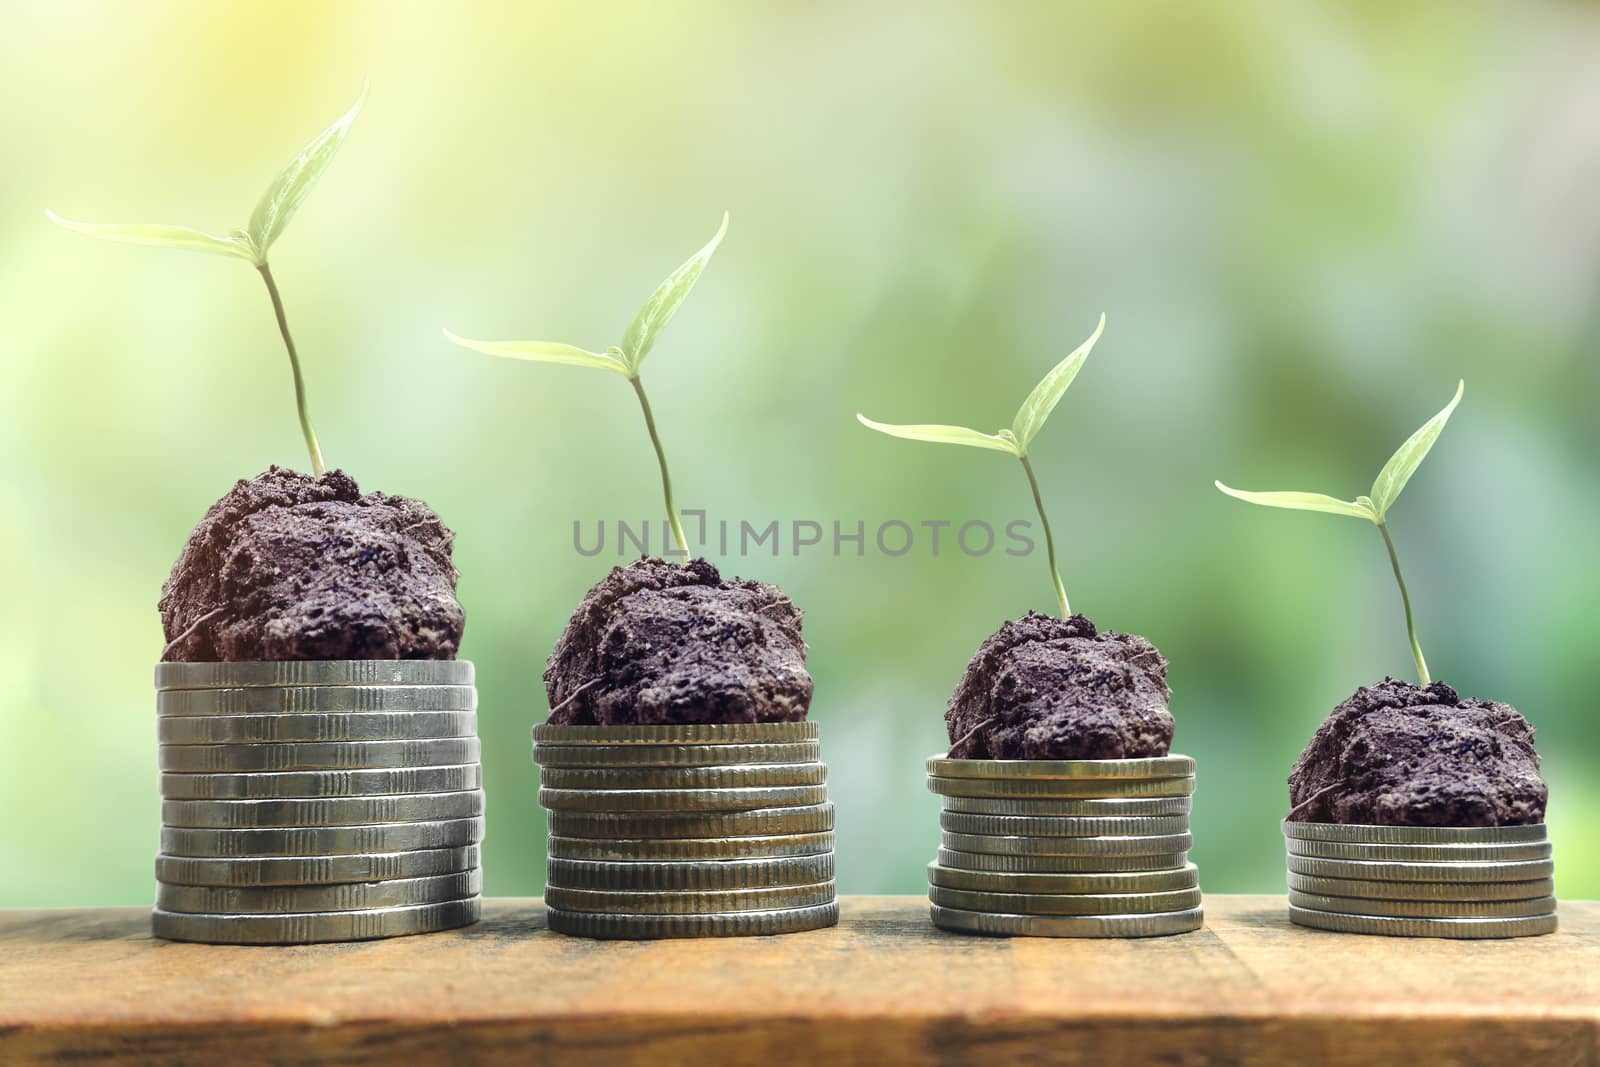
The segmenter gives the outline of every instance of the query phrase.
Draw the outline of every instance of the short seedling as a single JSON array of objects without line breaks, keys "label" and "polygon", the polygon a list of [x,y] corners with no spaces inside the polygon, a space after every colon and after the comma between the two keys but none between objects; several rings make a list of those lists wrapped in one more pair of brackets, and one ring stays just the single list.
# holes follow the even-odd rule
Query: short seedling
[{"label": "short seedling", "polygon": [[211,253],[244,259],[257,269],[265,283],[291,366],[299,419],[315,477],[320,477],[326,472],[322,455],[308,412],[306,391],[297,353],[287,322],[283,303],[268,262],[268,253],[315,182],[331,162],[363,104],[366,89],[346,113],[308,143],[273,180],[257,204],[245,229],[223,236],[179,226],[135,224],[97,224],[73,221],[46,210],[47,217],[61,226],[92,236],[123,242]]},{"label": "short seedling", "polygon": [[523,360],[595,368],[619,374],[629,381],[638,399],[659,466],[668,521],[677,547],[677,554],[686,560],[690,552],[674,503],[668,465],[650,405],[640,379],[639,368],[662,331],[694,287],[725,234],[729,220],[726,212],[718,231],[710,241],[662,282],[641,308],[623,336],[621,346],[612,346],[599,353],[560,343],[524,341],[482,341],[463,338],[445,329],[445,336],[458,345],[490,355]]},{"label": "short seedling", "polygon": [[1027,476],[1045,536],[1049,566],[1062,618],[1070,617],[1071,611],[1059,568],[1053,538],[1037,481],[1028,456],[1028,448],[1073,380],[1105,327],[1105,318],[1103,314],[1094,332],[1082,345],[1054,367],[1030,393],[1016,413],[1011,427],[988,434],[961,426],[932,424],[896,425],[880,423],[858,414],[857,419],[868,428],[893,436],[913,440],[963,445],[1008,453],[1018,458]]},{"label": "short seedling", "polygon": [[1430,450],[1464,393],[1464,380],[1447,406],[1419,429],[1397,450],[1380,471],[1368,495],[1347,501],[1321,494],[1304,492],[1249,492],[1232,489],[1219,481],[1215,483],[1222,492],[1248,502],[1264,506],[1324,512],[1367,520],[1376,526],[1383,538],[1402,599],[1407,630],[1421,685],[1430,685],[1431,678],[1417,635],[1412,606],[1394,545],[1387,526],[1387,514],[1409,480]]}]

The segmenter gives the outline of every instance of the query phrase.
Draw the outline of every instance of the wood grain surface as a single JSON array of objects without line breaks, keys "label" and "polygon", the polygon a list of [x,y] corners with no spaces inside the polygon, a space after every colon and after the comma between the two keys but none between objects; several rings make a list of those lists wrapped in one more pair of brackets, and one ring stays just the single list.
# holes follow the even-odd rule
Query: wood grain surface
[{"label": "wood grain surface", "polygon": [[460,931],[362,944],[275,948],[198,946],[155,941],[144,909],[0,912],[0,1063],[279,1064],[792,1064],[1137,1064],[1491,1064],[1600,1066],[1600,903],[1562,902],[1559,934],[1498,943],[1387,939],[1322,933],[1290,926],[1282,898],[1210,896],[1205,930],[1176,937],[1129,941],[993,939],[946,934],[930,926],[922,897],[846,897],[837,929],[774,938],[604,943],[552,935],[537,900],[488,901],[483,923]]}]

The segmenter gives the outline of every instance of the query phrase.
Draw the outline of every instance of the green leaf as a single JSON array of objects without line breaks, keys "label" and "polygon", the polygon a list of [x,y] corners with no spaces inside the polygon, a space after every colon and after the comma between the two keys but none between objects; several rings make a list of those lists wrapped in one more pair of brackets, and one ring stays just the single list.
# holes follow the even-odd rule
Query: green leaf
[{"label": "green leaf", "polygon": [[367,91],[365,85],[355,104],[342,116],[305,145],[271,183],[252,212],[247,230],[248,237],[254,246],[259,262],[264,262],[270,247],[281,234],[309,191],[332,160],[364,103]]},{"label": "green leaf", "polygon": [[991,435],[960,426],[931,424],[897,425],[880,423],[858,414],[858,421],[866,427],[891,436],[912,440],[961,445],[1004,452],[1018,456],[1023,454],[1011,431],[1003,430],[996,435]]},{"label": "green leaf", "polygon": [[1382,469],[1372,487],[1371,496],[1377,522],[1384,521],[1388,508],[1392,506],[1411,477],[1428,453],[1464,394],[1464,380],[1459,382],[1454,396],[1447,406],[1419,429],[1395,452]]},{"label": "green leaf", "polygon": [[1055,366],[1035,387],[1018,410],[1012,424],[1012,432],[1018,443],[1020,450],[1024,453],[1078,373],[1092,348],[1104,330],[1106,317],[1102,314],[1098,325],[1091,336],[1077,349]]},{"label": "green leaf", "polygon": [[1378,518],[1375,512],[1363,498],[1351,503],[1324,494],[1291,491],[1281,492],[1252,492],[1233,489],[1217,480],[1216,487],[1226,494],[1247,502],[1263,506],[1330,513],[1364,519],[1376,523]]},{"label": "green leaf", "polygon": [[45,213],[49,220],[65,228],[94,237],[121,242],[232,256],[254,261],[256,256],[247,239],[242,236],[224,237],[184,227],[160,225],[128,224],[94,224],[67,219],[47,209]]},{"label": "green leaf", "polygon": [[494,356],[539,362],[586,367],[610,371],[626,376],[629,372],[622,360],[610,354],[595,353],[572,346],[559,343],[528,341],[514,341],[498,342],[474,340],[458,336],[446,329],[443,334],[453,342],[463,347]]},{"label": "green leaf", "polygon": [[641,308],[624,335],[622,346],[629,376],[635,375],[659,334],[691,291],[726,233],[730,216],[725,212],[721,225],[712,240],[675,270],[655,291]]}]

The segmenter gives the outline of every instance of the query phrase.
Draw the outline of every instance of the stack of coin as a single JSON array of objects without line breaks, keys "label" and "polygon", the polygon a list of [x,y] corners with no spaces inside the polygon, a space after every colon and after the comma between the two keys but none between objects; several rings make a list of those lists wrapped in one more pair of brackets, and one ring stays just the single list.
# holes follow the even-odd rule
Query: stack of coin
[{"label": "stack of coin", "polygon": [[1067,937],[1139,937],[1181,933],[1198,929],[1204,920],[1197,868],[1186,860],[1190,844],[1189,817],[1194,786],[1194,760],[1185,756],[1113,760],[968,760],[934,756],[927,761],[929,789],[943,798],[941,849],[929,872],[932,922],[947,930],[980,934]]},{"label": "stack of coin", "polygon": [[1290,920],[1300,925],[1345,933],[1475,939],[1529,936],[1551,933],[1557,928],[1551,849],[1544,824],[1475,828],[1382,826],[1284,821],[1287,848]]},{"label": "stack of coin", "polygon": [[822,928],[836,923],[833,814],[814,722],[785,723],[663,726],[538,726],[533,729],[534,760],[541,770],[540,802],[549,812],[549,866],[545,899],[550,930],[587,937],[629,939],[779,934]]},{"label": "stack of coin", "polygon": [[162,821],[154,931],[160,938],[215,943],[303,943],[373,939],[454,928],[478,921],[481,889],[479,846],[485,828],[473,668],[466,660],[161,663],[156,669]]}]

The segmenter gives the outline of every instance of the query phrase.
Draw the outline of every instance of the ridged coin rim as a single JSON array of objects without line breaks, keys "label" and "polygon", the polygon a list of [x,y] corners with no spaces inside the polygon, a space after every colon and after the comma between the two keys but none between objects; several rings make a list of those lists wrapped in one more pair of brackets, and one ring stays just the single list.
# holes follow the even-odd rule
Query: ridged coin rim
[{"label": "ridged coin rim", "polygon": [[540,767],[581,768],[751,766],[816,762],[820,760],[820,743],[816,741],[773,744],[686,745],[536,745],[533,749],[533,762]]},{"label": "ridged coin rim", "polygon": [[926,758],[926,771],[930,776],[965,779],[1096,780],[1113,779],[1155,779],[1194,776],[1196,765],[1192,757],[1181,755],[1158,757],[1094,760],[1027,760],[953,759],[941,753]]},{"label": "ridged coin rim", "polygon": [[834,805],[826,803],[776,808],[759,808],[734,812],[599,812],[550,810],[547,819],[549,832],[556,836],[598,839],[661,838],[765,837],[801,833],[832,832],[835,824]]},{"label": "ridged coin rim", "polygon": [[483,816],[487,806],[483,789],[450,792],[325,798],[246,800],[163,800],[160,813],[163,826],[188,829],[285,829],[427,822]]},{"label": "ridged coin rim", "polygon": [[1301,840],[1287,839],[1288,854],[1312,858],[1358,860],[1384,862],[1495,862],[1546,859],[1552,857],[1552,847],[1549,841],[1487,845],[1464,844],[1425,845],[1353,843]]},{"label": "ridged coin rim", "polygon": [[152,929],[155,936],[167,940],[223,944],[302,944],[370,940],[445,930],[476,923],[481,918],[481,896],[462,900],[388,909],[273,915],[200,915],[152,910]]},{"label": "ridged coin rim", "polygon": [[1012,893],[960,889],[930,884],[929,897],[931,904],[945,908],[977,912],[1042,916],[1081,916],[1157,914],[1191,910],[1202,905],[1202,895],[1199,886],[1176,890],[1129,894],[1102,894],[1080,893],[1064,894]]},{"label": "ridged coin rim", "polygon": [[1360,880],[1311,876],[1288,872],[1287,883],[1289,889],[1314,894],[1386,900],[1430,900],[1442,902],[1476,902],[1498,900],[1529,899],[1554,895],[1554,878],[1482,883],[1419,882]]},{"label": "ridged coin rim", "polygon": [[836,896],[835,882],[829,880],[816,884],[719,891],[602,891],[547,885],[544,898],[547,906],[565,912],[648,915],[722,914],[741,912],[785,910],[818,906],[834,901]]},{"label": "ridged coin rim", "polygon": [[1357,843],[1418,844],[1490,844],[1541,841],[1548,837],[1545,823],[1478,828],[1474,827],[1424,827],[1285,821],[1280,825],[1285,836],[1305,840],[1319,840]]},{"label": "ridged coin rim", "polygon": [[1192,833],[1138,836],[1081,837],[1045,837],[968,834],[941,831],[941,846],[960,852],[1008,855],[1043,856],[1135,856],[1187,852],[1193,845]]},{"label": "ridged coin rim", "polygon": [[162,662],[154,668],[154,683],[157,690],[346,685],[472,685],[474,681],[474,663],[466,660],[318,660],[304,661]]},{"label": "ridged coin rim", "polygon": [[967,779],[945,778],[931,775],[926,778],[928,788],[932,793],[948,796],[982,797],[1087,798],[1189,796],[1195,791],[1195,778],[1191,776],[1156,779],[1109,779],[1057,780],[1035,779]]},{"label": "ridged coin rim", "polygon": [[614,790],[765,788],[825,785],[827,780],[827,766],[814,761],[794,764],[657,768],[569,768],[541,767],[540,784],[546,788],[574,790]]},{"label": "ridged coin rim", "polygon": [[787,743],[818,740],[818,724],[810,721],[795,722],[663,725],[655,726],[578,726],[543,724],[534,726],[530,734],[536,744],[567,745],[597,744],[602,745],[650,744],[719,745]]},{"label": "ridged coin rim", "polygon": [[1192,796],[1141,798],[1013,798],[968,797],[944,795],[941,799],[943,811],[1016,817],[1134,817],[1188,815],[1192,809]]},{"label": "ridged coin rim", "polygon": [[1177,869],[1113,873],[1028,873],[977,871],[943,866],[937,862],[927,865],[929,885],[984,892],[1046,893],[1068,894],[1073,893],[1111,894],[1171,891],[1199,887],[1198,868],[1192,862]]},{"label": "ridged coin rim", "polygon": [[271,887],[235,887],[187,886],[162,883],[157,886],[156,908],[176,914],[199,914],[260,915],[355,911],[447,902],[478,895],[482,889],[482,871],[478,869],[449,874],[372,882],[344,883],[325,886]]},{"label": "ridged coin rim", "polygon": [[1557,903],[1554,895],[1518,900],[1480,901],[1429,901],[1353,898],[1305,893],[1290,890],[1287,898],[1290,905],[1307,909],[1338,914],[1392,918],[1429,918],[1452,919],[1475,918],[1531,918],[1555,913]]},{"label": "ridged coin rim", "polygon": [[1146,915],[1096,916],[1035,916],[967,911],[930,904],[930,916],[934,925],[947,931],[995,936],[1019,936],[1085,938],[1129,938],[1177,935],[1201,929],[1204,923],[1203,907],[1177,912]]},{"label": "ridged coin rim", "polygon": [[158,743],[168,746],[228,744],[260,744],[354,742],[393,740],[425,740],[476,737],[477,712],[411,712],[290,713],[224,716],[172,716],[158,719]]},{"label": "ridged coin rim", "polygon": [[370,854],[352,854],[316,857],[285,856],[248,858],[199,858],[156,855],[155,872],[157,881],[177,884],[234,887],[295,886],[377,881],[453,873],[480,867],[481,848],[476,844],[464,847]]},{"label": "ridged coin rim", "polygon": [[409,822],[327,827],[222,829],[163,827],[160,832],[160,846],[162,855],[191,858],[262,858],[276,856],[299,856],[303,857],[410,852],[462,847],[482,842],[486,819],[478,817],[422,822]]},{"label": "ridged coin rim", "polygon": [[1190,824],[1189,816],[1083,817],[1049,816],[1030,817],[986,815],[960,812],[942,811],[940,815],[940,828],[959,833],[1010,836],[1071,837],[1144,836],[1189,832]]},{"label": "ridged coin rim", "polygon": [[969,853],[942,847],[937,852],[937,863],[955,869],[985,872],[1040,874],[1117,874],[1181,869],[1188,863],[1187,852],[1145,856],[1027,856]]},{"label": "ridged coin rim", "polygon": [[1346,915],[1296,907],[1291,905],[1289,911],[1291,921],[1298,925],[1334,932],[1386,936],[1451,938],[1456,939],[1495,939],[1542,935],[1555,932],[1559,924],[1555,913],[1540,917],[1509,919],[1412,919]]},{"label": "ridged coin rim", "polygon": [[573,790],[541,788],[538,793],[540,806],[552,810],[622,813],[641,812],[733,812],[781,807],[810,807],[827,802],[827,787],[823,785],[809,786],[749,788],[745,789],[622,790]]},{"label": "ridged coin rim", "polygon": [[702,915],[657,916],[572,912],[546,907],[547,926],[553,932],[599,939],[641,940],[780,935],[828,928],[838,924],[839,904],[832,902],[815,907]]},{"label": "ridged coin rim", "polygon": [[832,852],[797,857],[700,861],[591,861],[548,858],[547,882],[550,887],[598,891],[713,892],[817,885],[835,879],[835,857]]},{"label": "ridged coin rim", "polygon": [[1378,881],[1449,882],[1470,882],[1523,881],[1552,877],[1554,869],[1553,860],[1508,861],[1504,862],[1411,863],[1395,861],[1367,861],[1322,859],[1291,855],[1287,857],[1290,872],[1304,875]]},{"label": "ridged coin rim", "polygon": [[316,714],[370,712],[476,712],[478,697],[473,686],[388,686],[267,687],[216,689],[161,690],[157,692],[157,715],[163,717],[254,715],[310,713]]},{"label": "ridged coin rim", "polygon": [[465,791],[480,788],[482,784],[481,765],[473,764],[417,768],[331,771],[249,772],[226,774],[160,774],[160,787],[162,799],[191,800],[220,799],[298,799]]},{"label": "ridged coin rim", "polygon": [[380,740],[352,742],[268,742],[262,743],[158,746],[158,770],[171,773],[243,773],[304,770],[370,770],[459,765],[479,762],[482,748],[476,737]]},{"label": "ridged coin rim", "polygon": [[727,860],[813,856],[833,852],[835,845],[835,834],[828,832],[747,837],[610,839],[565,837],[551,834],[547,839],[547,853],[551,860],[559,859],[613,862],[657,862]]}]

